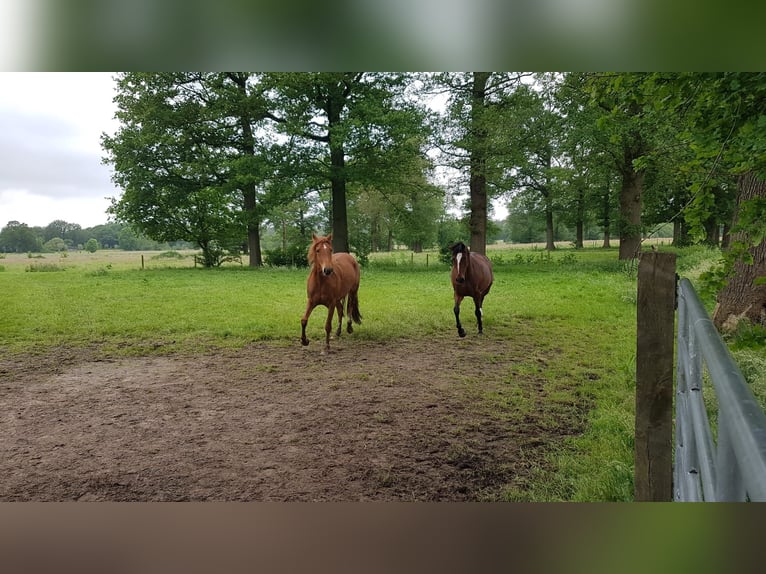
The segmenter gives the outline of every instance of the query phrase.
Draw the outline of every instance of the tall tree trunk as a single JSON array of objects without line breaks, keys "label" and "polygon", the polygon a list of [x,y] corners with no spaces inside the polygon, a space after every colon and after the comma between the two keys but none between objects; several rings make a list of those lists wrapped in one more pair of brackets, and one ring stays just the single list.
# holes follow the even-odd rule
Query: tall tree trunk
[{"label": "tall tree trunk", "polygon": [[706,232],[705,244],[706,244],[712,247],[718,247],[720,240],[720,226],[715,215],[709,218],[704,224],[705,234]]},{"label": "tall tree trunk", "polygon": [[603,248],[610,248],[611,218],[611,176],[609,176],[604,191],[602,205],[602,210]]},{"label": "tall tree trunk", "polygon": [[486,250],[487,204],[486,178],[487,144],[488,132],[484,117],[486,90],[490,72],[474,72],[471,94],[471,115],[470,184],[470,206],[471,210],[469,219],[470,237],[470,248],[472,252],[485,254]]},{"label": "tall tree trunk", "polygon": [[335,146],[331,148],[331,181],[332,201],[333,205],[332,210],[332,226],[333,236],[332,240],[334,252],[349,252],[346,197],[346,182],[344,173],[345,163],[343,148],[342,146]]},{"label": "tall tree trunk", "polygon": [[328,130],[330,154],[330,177],[332,200],[331,220],[333,236],[332,241],[334,252],[349,252],[346,193],[345,155],[342,138],[337,132],[341,119],[341,111],[344,104],[343,97],[340,93],[331,93],[328,97],[326,104],[326,110],[328,121]]},{"label": "tall tree trunk", "polygon": [[585,194],[584,187],[578,185],[576,200],[576,228],[575,249],[582,249],[584,246],[584,230],[585,208]]},{"label": "tall tree trunk", "polygon": [[551,251],[556,250],[555,243],[553,217],[552,200],[549,192],[544,192],[545,202],[546,237],[546,250]]},{"label": "tall tree trunk", "polygon": [[632,161],[637,155],[627,155],[622,171],[622,185],[620,195],[620,236],[619,259],[621,260],[637,258],[641,247],[641,222],[643,179],[643,173],[634,171]]},{"label": "tall tree trunk", "polygon": [[[243,206],[245,215],[248,239],[249,267],[259,267],[263,265],[260,245],[259,220],[257,210],[257,194],[255,185],[247,185],[243,190],[244,201]],[[247,83],[248,73],[237,73],[229,75],[237,86],[242,105],[239,117],[242,134],[242,141],[241,150],[244,155],[255,156],[255,142],[251,124],[252,118],[247,106]]]},{"label": "tall tree trunk", "polygon": [[[720,329],[726,330],[734,327],[740,318],[746,318],[755,324],[766,326],[766,284],[754,284],[755,279],[766,277],[766,240],[748,249],[749,253],[752,257],[754,263],[748,264],[738,260],[734,265],[734,273],[722,291],[718,295],[716,308],[713,315],[714,324]],[[766,200],[766,181],[758,178],[752,172],[739,176],[734,222],[734,227],[738,222],[741,206],[746,202],[757,199]],[[745,230],[730,234],[732,245],[742,242],[749,243],[751,239]]]}]

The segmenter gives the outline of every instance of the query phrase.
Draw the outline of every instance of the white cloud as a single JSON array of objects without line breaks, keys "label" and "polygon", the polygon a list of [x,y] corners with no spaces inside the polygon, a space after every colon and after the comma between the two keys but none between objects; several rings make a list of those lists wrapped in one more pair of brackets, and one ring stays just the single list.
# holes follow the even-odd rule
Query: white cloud
[{"label": "white cloud", "polygon": [[106,223],[108,217],[105,212],[111,202],[105,197],[75,197],[55,198],[35,194],[25,190],[11,190],[0,190],[0,228],[5,226],[9,221],[18,221],[32,227],[43,227],[56,220],[62,220],[72,223],[80,224],[83,228],[87,228]]},{"label": "white cloud", "polygon": [[118,125],[114,119],[112,74],[72,73],[1,73],[0,78],[0,197],[0,228],[10,221],[18,221],[33,226],[43,226],[58,218],[87,227],[107,222],[105,210],[110,202],[104,198],[119,195],[110,178],[110,169],[101,163],[100,137],[103,132],[113,133]]}]

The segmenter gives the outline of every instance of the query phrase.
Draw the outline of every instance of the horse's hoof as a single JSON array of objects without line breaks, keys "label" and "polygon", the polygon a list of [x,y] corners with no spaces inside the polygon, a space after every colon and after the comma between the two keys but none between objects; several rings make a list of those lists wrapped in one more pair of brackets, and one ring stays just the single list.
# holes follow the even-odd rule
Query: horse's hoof
[{"label": "horse's hoof", "polygon": [[301,344],[304,346],[308,346],[309,344],[309,340],[307,339],[301,339]]},{"label": "horse's hoof", "polygon": [[462,338],[466,336],[466,331],[462,329],[461,328],[458,332],[460,338],[461,337]]}]

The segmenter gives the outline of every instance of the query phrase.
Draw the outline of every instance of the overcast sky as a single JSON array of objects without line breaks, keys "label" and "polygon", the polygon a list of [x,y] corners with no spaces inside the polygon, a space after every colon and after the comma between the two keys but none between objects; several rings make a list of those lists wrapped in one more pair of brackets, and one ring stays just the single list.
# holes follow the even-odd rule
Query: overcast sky
[{"label": "overcast sky", "polygon": [[120,194],[111,182],[110,167],[101,164],[100,136],[103,132],[114,133],[116,126],[112,73],[0,73],[0,228],[13,220],[32,226],[45,226],[58,218],[85,228],[105,223],[109,220],[105,211],[110,204],[109,198]]},{"label": "overcast sky", "polygon": [[[12,220],[32,226],[46,226],[54,220],[63,220],[88,228],[108,222],[106,211],[112,197],[119,197],[120,191],[111,183],[111,167],[101,163],[103,152],[100,146],[101,133],[114,134],[118,126],[114,116],[116,108],[113,102],[114,82],[112,73],[24,73],[0,72],[0,229]],[[503,219],[507,213],[502,202],[496,202],[494,217]]]}]

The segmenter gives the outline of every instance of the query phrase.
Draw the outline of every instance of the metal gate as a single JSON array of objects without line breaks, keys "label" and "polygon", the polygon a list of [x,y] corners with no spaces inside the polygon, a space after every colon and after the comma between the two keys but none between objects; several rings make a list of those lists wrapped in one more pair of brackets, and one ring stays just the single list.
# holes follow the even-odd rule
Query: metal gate
[{"label": "metal gate", "polygon": [[[675,501],[766,501],[766,417],[691,285],[687,279],[681,279],[678,288],[677,383],[676,400],[675,457],[673,469],[673,495]],[[709,374],[718,404],[717,440],[713,437],[703,398],[703,360]]]}]

